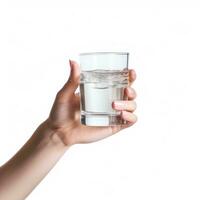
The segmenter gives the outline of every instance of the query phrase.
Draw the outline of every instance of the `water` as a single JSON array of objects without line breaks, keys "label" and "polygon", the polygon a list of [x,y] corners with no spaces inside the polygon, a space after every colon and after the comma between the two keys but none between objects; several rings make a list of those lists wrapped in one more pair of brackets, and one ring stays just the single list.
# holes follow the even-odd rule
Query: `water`
[{"label": "water", "polygon": [[92,71],[82,71],[81,76],[80,86],[81,98],[81,122],[86,125],[93,126],[104,126],[115,125],[123,123],[123,122],[120,116],[120,112],[112,109],[112,102],[115,100],[124,100],[124,89],[128,84],[128,70],[118,71],[120,70],[94,70]]}]

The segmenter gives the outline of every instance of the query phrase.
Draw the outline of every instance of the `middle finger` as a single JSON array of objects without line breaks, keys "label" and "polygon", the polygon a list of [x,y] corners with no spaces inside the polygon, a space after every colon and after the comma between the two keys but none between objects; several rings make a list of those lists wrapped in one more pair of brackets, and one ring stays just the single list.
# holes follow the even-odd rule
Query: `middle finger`
[{"label": "middle finger", "polygon": [[124,110],[132,112],[136,109],[136,103],[133,101],[114,101],[112,105],[113,109],[121,111],[122,110]]},{"label": "middle finger", "polygon": [[129,87],[127,87],[127,89],[126,87],[124,91],[125,101],[128,97],[128,100],[132,100],[136,98],[137,95],[135,90],[133,88]]}]

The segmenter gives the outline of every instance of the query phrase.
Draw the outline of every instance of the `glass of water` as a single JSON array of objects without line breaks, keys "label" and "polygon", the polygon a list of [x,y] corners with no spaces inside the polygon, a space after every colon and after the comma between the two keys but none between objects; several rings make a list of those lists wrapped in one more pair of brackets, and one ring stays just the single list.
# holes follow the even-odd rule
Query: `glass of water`
[{"label": "glass of water", "polygon": [[117,111],[112,108],[112,102],[116,100],[125,100],[124,90],[128,85],[128,63],[129,53],[125,52],[96,52],[94,53],[84,53],[80,54],[80,59],[81,75],[80,79],[81,111],[81,123],[85,125],[92,126],[106,126],[123,124],[124,122],[120,116],[120,111]]}]

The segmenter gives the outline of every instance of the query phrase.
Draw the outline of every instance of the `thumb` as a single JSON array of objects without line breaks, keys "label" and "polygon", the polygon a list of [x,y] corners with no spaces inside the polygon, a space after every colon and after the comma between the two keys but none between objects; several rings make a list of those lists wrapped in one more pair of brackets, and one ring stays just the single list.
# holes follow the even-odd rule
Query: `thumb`
[{"label": "thumb", "polygon": [[79,84],[80,74],[80,69],[79,65],[75,61],[69,60],[70,69],[70,73],[68,81],[67,81],[61,90],[61,91],[64,96],[68,96],[69,95],[74,94]]}]

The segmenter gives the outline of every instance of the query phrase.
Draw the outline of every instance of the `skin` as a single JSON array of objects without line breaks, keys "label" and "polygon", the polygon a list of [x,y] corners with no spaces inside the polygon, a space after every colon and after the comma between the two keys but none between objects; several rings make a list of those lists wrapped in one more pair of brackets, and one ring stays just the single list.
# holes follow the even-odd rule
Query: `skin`
[{"label": "skin", "polygon": [[136,104],[134,100],[136,97],[136,92],[131,88],[131,84],[136,80],[136,74],[134,70],[129,70],[129,85],[125,90],[125,101],[114,101],[112,104],[113,109],[121,111],[121,116],[126,122],[126,124],[114,126],[100,127],[93,127],[82,125],[80,122],[80,95],[75,93],[75,92],[79,84],[80,74],[80,69],[78,64],[74,61],[69,61],[71,73],[68,80],[61,90],[57,94],[48,118],[42,123],[41,123],[32,136],[26,143],[10,160],[0,167],[0,200],[20,200],[25,199],[49,172],[68,149],[74,144],[89,143],[99,141],[133,125],[137,121],[137,117],[133,113],[136,108]]}]

